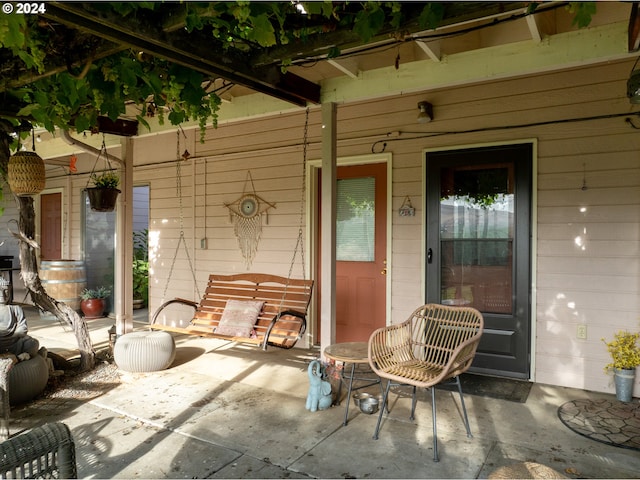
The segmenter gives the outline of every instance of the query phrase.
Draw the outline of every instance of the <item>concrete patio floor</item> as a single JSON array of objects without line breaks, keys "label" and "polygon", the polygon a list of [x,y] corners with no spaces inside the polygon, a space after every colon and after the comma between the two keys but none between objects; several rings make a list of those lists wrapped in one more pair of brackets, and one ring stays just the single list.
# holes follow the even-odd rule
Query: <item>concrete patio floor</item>
[{"label": "concrete patio floor", "polygon": [[[12,408],[11,434],[51,421],[65,422],[74,434],[79,478],[486,478],[499,467],[525,461],[542,463],[570,478],[637,478],[640,474],[640,452],[594,442],[569,430],[558,419],[557,410],[564,402],[578,398],[612,398],[606,394],[534,384],[525,404],[465,394],[473,438],[467,438],[456,398],[446,391],[437,391],[440,463],[433,463],[430,394],[422,392],[414,421],[409,421],[410,396],[391,395],[391,413],[384,418],[379,440],[372,440],[377,415],[364,415],[350,403],[348,426],[342,426],[345,404],[312,413],[304,409],[308,388],[307,365],[320,355],[318,349],[263,350],[211,339],[177,336],[177,358],[168,370],[150,373],[119,372],[120,379],[104,393],[89,400],[60,399],[50,402],[37,402]],[[56,320],[42,320],[32,307],[27,307],[30,334],[51,351],[68,355],[77,349],[74,334]],[[99,348],[108,345],[108,329],[115,321],[107,318],[88,322],[94,345]],[[147,319],[145,310],[136,315],[135,329],[143,329]]]}]

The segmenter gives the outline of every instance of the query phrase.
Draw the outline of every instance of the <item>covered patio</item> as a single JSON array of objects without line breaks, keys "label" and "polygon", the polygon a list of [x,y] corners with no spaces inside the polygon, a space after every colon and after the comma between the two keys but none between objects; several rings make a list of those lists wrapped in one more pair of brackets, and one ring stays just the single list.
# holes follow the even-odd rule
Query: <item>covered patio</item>
[{"label": "covered patio", "polygon": [[[149,316],[163,301],[177,296],[198,301],[209,274],[249,271],[235,233],[230,204],[252,193],[275,205],[261,221],[262,235],[250,271],[312,278],[316,282],[306,335],[293,350],[260,350],[217,340],[176,335],[177,359],[167,370],[139,375],[110,369],[109,376],[84,386],[75,384],[69,396],[51,396],[12,410],[11,434],[48,422],[61,421],[70,426],[76,440],[79,476],[85,478],[486,478],[500,467],[534,461],[572,478],[635,478],[640,470],[639,452],[593,441],[570,430],[558,419],[558,409],[571,399],[613,400],[613,381],[602,371],[609,358],[602,340],[620,329],[638,329],[640,190],[638,107],[629,101],[626,84],[637,64],[640,17],[638,3],[600,2],[589,28],[577,28],[565,4],[549,1],[549,9],[532,13],[524,2],[504,11],[498,1],[472,19],[460,18],[433,31],[417,31],[397,45],[387,37],[372,54],[362,45],[346,48],[344,58],[305,58],[290,68],[309,97],[292,102],[289,93],[226,82],[222,73],[205,69],[222,101],[217,127],[188,122],[178,127],[159,124],[157,116],[145,117],[151,128],[132,135],[32,132],[26,145],[36,145],[46,164],[46,189],[36,197],[36,240],[41,245],[58,243],[59,257],[83,259],[94,274],[89,244],[102,242],[93,252],[115,264],[111,272],[99,273],[99,282],[114,281],[110,318],[87,322],[96,350],[108,344],[107,329],[116,323],[118,334],[148,328]],[[382,325],[398,323],[422,303],[470,299],[488,307],[494,333],[507,312],[514,313],[498,336],[504,343],[483,349],[495,361],[480,373],[510,377],[533,383],[524,403],[469,394],[466,399],[474,439],[466,437],[457,402],[448,391],[438,391],[441,462],[432,462],[430,404],[423,392],[415,421],[409,421],[410,397],[394,393],[377,442],[372,439],[376,419],[351,407],[348,426],[343,426],[344,404],[312,414],[304,408],[308,388],[307,365],[343,334],[344,305],[375,310]],[[526,161],[508,160],[526,169],[525,196],[517,203],[531,207],[513,224],[524,230],[503,239],[525,245],[520,255],[528,269],[513,287],[500,281],[492,291],[480,280],[461,279],[463,255],[458,254],[450,271],[439,266],[440,226],[429,219],[443,192],[428,176],[434,153],[526,145]],[[383,293],[362,295],[357,302],[338,301],[342,285],[336,286],[336,191],[338,167],[381,166],[385,173],[379,209],[385,212],[383,246],[372,264]],[[150,237],[149,311],[133,311],[131,263],[134,187],[148,188],[147,225]],[[95,236],[85,193],[95,163],[105,151],[117,161],[122,191],[108,230]],[[44,320],[28,305],[30,333],[52,351],[75,351],[75,337],[56,321]],[[47,21],[95,26],[91,7],[60,3],[48,10]],[[126,35],[126,48],[139,46],[129,22],[120,29],[96,32],[109,40]],[[297,234],[304,238],[305,263],[291,272],[289,265]],[[1,254],[17,257],[17,240],[3,230]],[[58,216],[48,223],[43,204],[45,197],[54,202]],[[165,315],[166,324],[188,323],[190,313]],[[513,264],[486,254],[484,269]],[[3,221],[17,220],[18,210],[7,201]],[[453,292],[439,287],[448,275],[460,280]],[[476,160],[465,159],[460,171],[476,169]],[[140,113],[131,105],[123,120],[131,121]],[[16,284],[15,299],[25,301],[25,292]],[[520,362],[509,370],[504,365],[512,356]],[[282,67],[274,63],[266,70],[271,76]],[[105,255],[102,244],[115,248]]]},{"label": "covered patio", "polygon": [[[363,414],[351,405],[348,425],[343,427],[344,404],[312,413],[304,408],[308,389],[307,364],[319,355],[318,349],[260,350],[217,340],[182,336],[176,338],[177,356],[170,369],[151,373],[120,372],[83,382],[75,382],[53,394],[12,410],[10,426],[12,435],[46,422],[61,421],[70,427],[75,440],[79,478],[487,478],[499,468],[530,461],[544,465],[569,478],[636,478],[640,467],[638,452],[594,441],[571,431],[558,418],[557,409],[571,399],[613,399],[613,395],[534,383],[524,403],[472,395],[465,396],[474,438],[467,438],[456,401],[451,392],[438,391],[440,462],[432,461],[431,423],[428,392],[421,393],[415,422],[409,422],[410,396],[392,394],[392,412],[385,418],[379,440],[372,439],[376,416]],[[56,321],[45,320],[28,308],[30,333],[52,351],[72,357],[75,347],[73,335]],[[99,350],[108,344],[108,329],[114,321],[107,318],[90,322],[91,337]],[[143,313],[134,322],[136,329],[146,327]]]}]

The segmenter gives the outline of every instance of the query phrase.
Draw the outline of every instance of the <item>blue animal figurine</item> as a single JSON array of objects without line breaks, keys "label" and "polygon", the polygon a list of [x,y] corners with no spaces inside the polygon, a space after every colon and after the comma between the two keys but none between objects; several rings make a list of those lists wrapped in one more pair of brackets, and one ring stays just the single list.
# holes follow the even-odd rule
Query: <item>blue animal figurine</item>
[{"label": "blue animal figurine", "polygon": [[312,412],[328,409],[332,405],[331,385],[328,381],[322,381],[323,369],[321,364],[317,359],[310,362],[308,369],[308,374],[310,382],[310,386],[306,402],[306,409]]}]

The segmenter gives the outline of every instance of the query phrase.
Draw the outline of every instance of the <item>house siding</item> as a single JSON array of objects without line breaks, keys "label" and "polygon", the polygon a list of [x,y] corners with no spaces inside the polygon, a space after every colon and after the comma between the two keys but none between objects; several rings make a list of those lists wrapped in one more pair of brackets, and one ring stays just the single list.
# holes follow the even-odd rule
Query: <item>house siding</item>
[{"label": "house siding", "polygon": [[[338,157],[363,157],[384,151],[392,157],[391,257],[389,263],[391,290],[390,323],[400,322],[424,300],[424,150],[529,141],[535,142],[534,254],[532,379],[541,383],[613,392],[612,380],[601,369],[609,360],[602,338],[611,338],[617,329],[639,330],[640,159],[640,135],[624,117],[606,117],[632,111],[626,96],[626,80],[634,62],[627,60],[530,76],[339,104],[337,109]],[[134,139],[134,183],[149,185],[150,272],[150,312],[166,299],[176,297],[197,298],[210,273],[239,273],[247,270],[234,235],[228,205],[251,191],[275,205],[264,220],[258,251],[249,271],[288,275],[299,227],[305,113],[301,110],[221,124],[206,131],[205,144],[198,143],[199,132],[188,130],[185,138],[174,133],[148,135]],[[321,113],[318,107],[310,108],[307,160],[318,160],[321,155]],[[73,182],[71,251],[80,254],[79,183],[87,179],[77,178]],[[434,106],[434,121],[424,126],[416,123],[418,101],[429,100]],[[185,148],[192,156],[181,164],[181,190],[177,190],[176,161]],[[408,196],[417,214],[412,217],[400,217],[397,211]],[[587,325],[587,340],[577,339],[577,325]],[[292,276],[303,276],[298,257]],[[313,249],[306,249],[306,260],[313,266]],[[178,324],[189,320],[175,317],[163,320]],[[567,120],[599,116],[604,118],[581,121]],[[640,386],[636,383],[635,394],[640,396]],[[314,239],[304,239],[307,247]]]}]

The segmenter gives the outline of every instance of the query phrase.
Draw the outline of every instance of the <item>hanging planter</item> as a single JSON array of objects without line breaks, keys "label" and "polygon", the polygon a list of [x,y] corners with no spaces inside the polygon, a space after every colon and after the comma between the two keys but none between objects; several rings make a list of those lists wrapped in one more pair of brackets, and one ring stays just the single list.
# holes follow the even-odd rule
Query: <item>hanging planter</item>
[{"label": "hanging planter", "polygon": [[103,137],[102,148],[96,160],[96,165],[100,157],[104,153],[105,164],[110,169],[99,173],[94,173],[95,165],[90,176],[89,180],[93,182],[93,187],[87,187],[86,189],[91,209],[98,212],[110,212],[114,210],[119,192],[121,193],[118,187],[120,179],[116,171],[112,169],[108,159],[105,142]]},{"label": "hanging planter", "polygon": [[86,189],[91,209],[97,212],[111,212],[114,210],[120,190],[115,188],[101,187],[91,187]]},{"label": "hanging planter", "polygon": [[119,183],[119,176],[113,171],[107,171],[100,174],[92,174],[91,179],[95,186],[86,189],[91,209],[98,212],[110,212],[114,210],[120,190],[116,188]]},{"label": "hanging planter", "polygon": [[7,169],[7,179],[10,187],[14,194],[18,196],[29,196],[39,194],[45,187],[45,169],[43,160],[36,152],[20,151],[10,157]]}]

